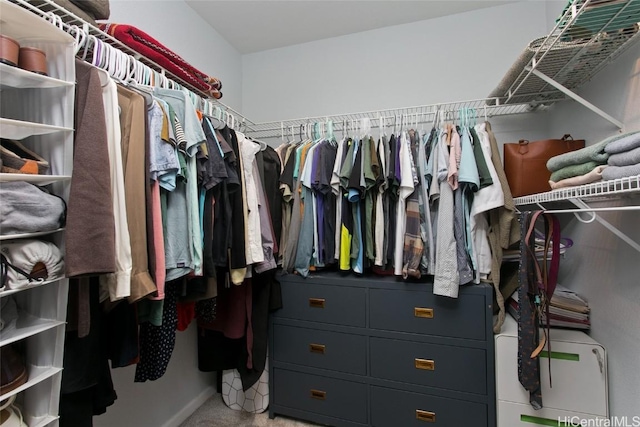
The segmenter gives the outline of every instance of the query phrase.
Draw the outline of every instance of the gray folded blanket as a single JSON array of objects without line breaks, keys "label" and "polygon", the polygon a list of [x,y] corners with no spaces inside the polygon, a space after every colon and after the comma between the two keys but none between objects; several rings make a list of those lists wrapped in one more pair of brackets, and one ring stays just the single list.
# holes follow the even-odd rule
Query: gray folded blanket
[{"label": "gray folded blanket", "polygon": [[620,153],[611,154],[607,162],[609,165],[618,166],[625,166],[632,165],[640,163],[640,145],[638,147],[629,151],[625,151]]},{"label": "gray folded blanket", "polygon": [[556,171],[551,174],[550,181],[558,182],[558,181],[578,176],[584,175],[590,172],[600,165],[605,163],[594,162],[596,161],[591,161],[580,164],[570,165]]},{"label": "gray folded blanket", "polygon": [[72,0],[70,1],[83,10],[92,15],[99,20],[105,20],[109,18],[110,14],[110,9],[109,0]]},{"label": "gray folded blanket", "polygon": [[547,167],[552,173],[567,166],[586,163],[591,161],[595,161],[599,164],[606,164],[609,154],[605,152],[604,148],[611,143],[626,137],[634,133],[619,134],[613,135],[595,144],[586,147],[582,149],[569,152],[550,158],[547,162]]},{"label": "gray folded blanket", "polygon": [[609,180],[640,175],[640,163],[635,165],[623,166],[609,166],[603,170],[602,176],[604,180]]},{"label": "gray folded blanket", "polygon": [[612,154],[620,153],[632,150],[640,147],[640,131],[632,133],[626,134],[626,136],[618,140],[611,143],[605,147],[605,152]]}]

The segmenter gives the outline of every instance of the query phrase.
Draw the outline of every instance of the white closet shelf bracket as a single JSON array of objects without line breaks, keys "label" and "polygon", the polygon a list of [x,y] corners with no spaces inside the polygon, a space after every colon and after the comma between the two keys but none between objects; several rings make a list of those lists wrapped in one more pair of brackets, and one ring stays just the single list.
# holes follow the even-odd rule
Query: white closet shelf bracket
[{"label": "white closet shelf bracket", "polygon": [[530,72],[547,83],[559,90],[568,96],[594,112],[613,124],[622,130],[624,127],[623,123],[616,119],[577,94],[538,70],[530,66],[526,66],[525,70]]},{"label": "white closet shelf bracket", "polygon": [[[585,200],[611,200],[628,196],[640,196],[640,175],[604,181],[573,187],[563,188],[542,193],[519,197],[514,199],[518,212],[522,211],[521,206],[534,205],[548,213],[558,214],[573,213],[580,222],[587,223],[598,222],[637,251],[640,252],[640,244],[597,214],[597,212],[640,211],[640,205],[615,206],[594,208],[589,206]],[[542,204],[567,201],[575,205],[576,209],[547,209]],[[579,213],[593,213],[589,219],[582,218]]]},{"label": "white closet shelf bracket", "polygon": [[[640,252],[640,244],[631,238],[612,224],[597,214],[596,212],[629,211],[640,211],[640,206],[626,206],[614,207],[592,208],[581,199],[568,199],[568,201],[575,205],[578,209],[550,210],[545,210],[546,213],[574,213],[574,214],[578,220],[584,223],[590,223],[594,221],[598,222],[638,252]],[[592,212],[592,217],[588,219],[584,219],[578,215],[583,212]]]}]

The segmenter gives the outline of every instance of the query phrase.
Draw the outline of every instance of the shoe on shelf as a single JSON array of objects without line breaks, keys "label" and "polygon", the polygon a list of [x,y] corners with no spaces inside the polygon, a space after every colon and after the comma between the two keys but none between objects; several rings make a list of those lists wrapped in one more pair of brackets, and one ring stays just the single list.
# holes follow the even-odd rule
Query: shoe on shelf
[{"label": "shoe on shelf", "polygon": [[24,423],[22,414],[20,408],[14,404],[15,399],[15,395],[4,401],[0,403],[0,427],[28,427],[26,423]]},{"label": "shoe on shelf", "polygon": [[45,174],[49,168],[49,164],[46,160],[36,153],[30,150],[18,141],[6,139],[1,139],[0,143],[1,173],[36,174],[41,175]]},{"label": "shoe on shelf", "polygon": [[28,374],[21,355],[15,350],[12,344],[9,344],[2,347],[0,361],[0,395],[6,394],[19,387],[28,381]]}]

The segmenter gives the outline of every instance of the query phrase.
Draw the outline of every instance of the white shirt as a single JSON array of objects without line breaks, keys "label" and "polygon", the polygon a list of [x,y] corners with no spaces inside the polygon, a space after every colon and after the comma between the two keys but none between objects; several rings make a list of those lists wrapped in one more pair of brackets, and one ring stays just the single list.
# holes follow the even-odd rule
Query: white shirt
[{"label": "white shirt", "polygon": [[264,253],[262,248],[261,227],[259,212],[257,186],[253,174],[253,165],[256,155],[260,149],[259,145],[249,140],[240,132],[236,132],[240,154],[242,157],[242,174],[245,182],[246,194],[245,202],[247,205],[248,211],[246,227],[247,231],[246,235],[247,239],[245,245],[245,253],[247,265],[264,261]]},{"label": "white shirt", "polygon": [[100,300],[104,302],[108,297],[112,302],[130,296],[132,261],[131,249],[126,212],[123,165],[122,164],[120,118],[116,84],[105,71],[98,69],[102,86],[103,103],[105,112],[109,161],[110,165],[110,175],[115,228],[116,272],[100,276]]}]

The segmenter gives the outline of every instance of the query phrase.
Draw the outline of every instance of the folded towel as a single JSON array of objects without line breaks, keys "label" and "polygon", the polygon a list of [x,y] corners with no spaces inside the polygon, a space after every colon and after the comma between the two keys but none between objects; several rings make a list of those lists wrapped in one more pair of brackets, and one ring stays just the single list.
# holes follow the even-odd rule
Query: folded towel
[{"label": "folded towel", "polygon": [[640,145],[638,147],[629,151],[620,152],[620,153],[611,154],[607,162],[609,165],[618,166],[623,166],[634,165],[640,163]]},{"label": "folded towel", "polygon": [[605,152],[610,154],[614,154],[632,150],[636,148],[640,147],[640,131],[636,132],[630,133],[614,142],[611,143],[605,147]]},{"label": "folded towel", "polygon": [[636,176],[640,175],[640,163],[635,165],[623,166],[608,166],[603,172],[603,179],[608,180],[627,177]]},{"label": "folded towel", "polygon": [[605,165],[601,165],[586,174],[574,177],[561,180],[557,182],[549,181],[550,187],[554,189],[570,187],[586,184],[598,181],[602,179],[602,174],[603,170],[608,167]]},{"label": "folded towel", "polygon": [[581,163],[581,164],[570,165],[556,171],[551,174],[550,181],[558,182],[565,179],[583,175],[593,170],[598,166],[605,163],[599,162],[590,161],[590,162]]},{"label": "folded towel", "polygon": [[100,24],[100,29],[117,39],[137,52],[152,60],[165,69],[195,87],[207,93],[217,99],[222,97],[220,80],[205,74],[193,67],[182,58],[167,48],[162,44],[143,31],[133,26],[121,24],[110,23],[106,24]]},{"label": "folded towel", "polygon": [[599,164],[606,164],[609,156],[610,155],[603,150],[611,143],[626,137],[633,133],[627,133],[625,134],[617,134],[609,137],[595,144],[586,147],[582,149],[573,151],[556,156],[553,157],[547,161],[547,167],[549,171],[554,172],[570,165],[582,164],[593,160]]}]

